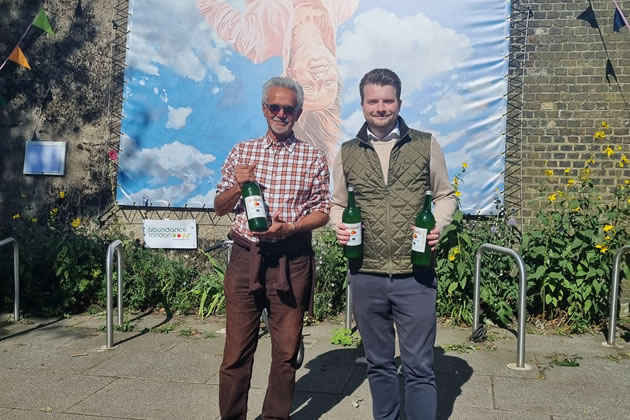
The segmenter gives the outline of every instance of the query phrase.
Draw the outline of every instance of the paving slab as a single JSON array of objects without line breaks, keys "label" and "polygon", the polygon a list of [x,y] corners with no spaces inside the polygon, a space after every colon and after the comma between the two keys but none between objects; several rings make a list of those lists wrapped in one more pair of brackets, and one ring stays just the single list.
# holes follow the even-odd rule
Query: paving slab
[{"label": "paving slab", "polygon": [[[467,407],[457,407],[449,417],[438,416],[438,420],[446,419],[447,418],[451,420],[552,420],[551,416],[526,413],[525,414],[517,412],[493,410]],[[556,416],[552,419],[555,420]]]},{"label": "paving slab", "polygon": [[14,345],[0,348],[0,366],[10,367],[11,369],[32,370],[39,370],[49,372],[83,373],[110,358],[112,354],[101,352],[95,350],[85,351],[81,349],[63,347],[51,352],[50,348],[37,345]]},{"label": "paving slab", "polygon": [[0,368],[0,376],[3,390],[0,394],[0,407],[7,408],[19,408],[41,410],[64,411],[112,382],[115,378],[97,377],[64,373],[52,373],[29,370]]},{"label": "paving slab", "polygon": [[216,397],[218,393],[216,386],[203,384],[141,379],[122,378],[110,382],[108,386],[104,387],[67,410],[68,413],[75,414],[106,416],[117,418],[152,419],[158,420],[187,419],[204,419],[215,418],[219,415]]},{"label": "paving slab", "polygon": [[109,358],[93,368],[86,371],[86,375],[129,378],[159,379],[203,384],[207,382],[213,375],[220,365],[221,359],[209,354],[196,353],[185,355],[169,352],[162,352],[140,351],[134,352],[121,350],[116,352],[115,356]]},{"label": "paving slab", "polygon": [[[15,409],[1,416],[0,418],[4,420],[111,420],[111,417],[91,416],[69,414],[67,413],[59,413],[48,411]],[[123,417],[118,419],[124,419]]]},{"label": "paving slab", "polygon": [[611,419],[627,418],[630,407],[630,401],[627,397],[630,388],[617,386],[612,384],[607,385],[601,384],[594,386],[590,383],[570,382],[559,386],[559,382],[533,379],[521,379],[498,377],[493,379],[496,409],[518,411],[524,413],[555,415],[587,416]]}]

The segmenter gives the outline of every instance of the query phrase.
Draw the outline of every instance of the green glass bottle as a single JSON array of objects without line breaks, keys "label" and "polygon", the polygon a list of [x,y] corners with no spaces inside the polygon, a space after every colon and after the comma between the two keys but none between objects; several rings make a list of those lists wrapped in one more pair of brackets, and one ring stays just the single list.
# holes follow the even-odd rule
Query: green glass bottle
[{"label": "green glass bottle", "polygon": [[415,221],[412,243],[411,261],[414,265],[426,267],[431,264],[431,250],[427,242],[427,235],[435,226],[435,219],[431,211],[432,199],[432,191],[428,190],[425,193],[424,204],[423,208],[418,214]]},{"label": "green glass bottle", "polygon": [[356,206],[355,199],[355,189],[353,185],[348,185],[348,201],[347,206],[344,210],[342,216],[342,222],[350,233],[350,237],[347,244],[343,247],[344,256],[349,259],[357,259],[362,257],[363,255],[362,226],[360,209]]},{"label": "green glass bottle", "polygon": [[245,182],[242,187],[242,196],[245,202],[246,212],[250,231],[255,232],[262,232],[267,230],[268,228],[265,206],[262,196],[260,188],[256,182]]}]

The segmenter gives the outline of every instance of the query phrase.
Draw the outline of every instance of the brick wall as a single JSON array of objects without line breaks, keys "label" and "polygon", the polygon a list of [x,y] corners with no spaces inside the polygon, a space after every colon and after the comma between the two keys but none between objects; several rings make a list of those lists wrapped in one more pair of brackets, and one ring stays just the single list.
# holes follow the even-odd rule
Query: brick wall
[{"label": "brick wall", "polygon": [[[612,0],[591,2],[602,33],[576,17],[589,6],[589,1],[563,0],[535,0],[530,2],[533,15],[529,21],[529,27],[524,81],[522,130],[522,176],[523,216],[527,219],[531,217],[536,207],[531,201],[539,197],[541,189],[548,194],[566,185],[567,179],[578,177],[587,160],[593,156],[595,163],[589,165],[594,183],[601,192],[603,199],[609,198],[616,185],[630,178],[630,170],[627,165],[621,169],[618,164],[623,153],[630,158],[630,35],[627,27],[616,33],[612,29],[614,6]],[[602,119],[610,125],[609,136],[605,139],[595,140],[592,135],[601,128]],[[612,77],[610,85],[606,79],[606,58],[610,58],[620,85]],[[602,147],[612,145],[616,155],[609,157],[602,153]],[[630,1],[618,1],[619,5],[627,14],[630,9]],[[555,171],[552,178],[544,174],[546,168]],[[568,167],[570,174],[563,173]],[[603,47],[602,37],[608,51]]]}]

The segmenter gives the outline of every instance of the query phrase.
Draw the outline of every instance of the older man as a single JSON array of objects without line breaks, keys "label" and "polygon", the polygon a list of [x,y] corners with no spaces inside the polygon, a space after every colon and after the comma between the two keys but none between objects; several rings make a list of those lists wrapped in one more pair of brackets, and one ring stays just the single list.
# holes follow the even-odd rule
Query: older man
[{"label": "older man", "polygon": [[[290,78],[274,77],[263,85],[262,112],[267,121],[268,129],[264,136],[234,145],[222,168],[222,179],[217,188],[214,209],[219,216],[234,210],[236,214],[231,233],[235,243],[225,277],[224,285],[226,297],[226,340],[223,360],[220,371],[219,404],[222,419],[246,419],[248,394],[258,334],[259,318],[264,307],[269,308],[269,324],[272,346],[271,370],[262,413],[262,419],[288,419],[295,386],[295,361],[301,337],[303,317],[312,296],[314,265],[311,241],[311,231],[327,223],[330,209],[329,174],[325,156],[321,151],[296,138],[293,133],[293,128],[302,111],[304,96],[301,86]],[[269,228],[263,232],[250,231],[240,188],[247,182],[259,183],[266,206]]]}]

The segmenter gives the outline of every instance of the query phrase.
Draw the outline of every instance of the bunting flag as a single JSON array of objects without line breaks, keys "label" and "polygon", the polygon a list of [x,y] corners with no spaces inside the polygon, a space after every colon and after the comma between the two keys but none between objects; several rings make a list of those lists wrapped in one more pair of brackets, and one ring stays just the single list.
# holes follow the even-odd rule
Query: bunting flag
[{"label": "bunting flag", "polygon": [[0,66],[1,71],[9,60],[17,63],[29,69],[31,69],[22,51],[19,46],[22,41],[32,26],[35,26],[52,35],[54,35],[53,31],[46,14],[43,8],[42,8],[31,24],[28,27],[20,39],[10,55],[4,60]]},{"label": "bunting flag", "polygon": [[51,35],[54,35],[54,33],[48,19],[46,14],[43,8],[42,8],[34,20],[32,24],[34,26],[45,31]]},{"label": "bunting flag", "polygon": [[31,68],[22,51],[20,47],[18,45],[13,51],[8,58],[9,60],[19,64],[25,67],[30,70]]},{"label": "bunting flag", "polygon": [[625,26],[629,26],[628,27],[630,31],[630,26],[627,21],[625,16],[619,6],[615,0],[615,11],[613,19],[613,31],[618,32]]},{"label": "bunting flag", "polygon": [[577,17],[577,19],[582,20],[583,20],[589,23],[592,28],[599,28],[599,26],[596,18],[595,13],[591,6],[589,4],[589,7]]},{"label": "bunting flag", "polygon": [[606,66],[606,78],[609,84],[610,84],[610,79],[608,78],[612,76],[616,81],[617,79],[617,77],[613,66],[610,60],[611,59],[607,59]]}]

